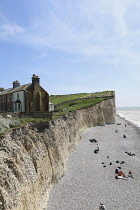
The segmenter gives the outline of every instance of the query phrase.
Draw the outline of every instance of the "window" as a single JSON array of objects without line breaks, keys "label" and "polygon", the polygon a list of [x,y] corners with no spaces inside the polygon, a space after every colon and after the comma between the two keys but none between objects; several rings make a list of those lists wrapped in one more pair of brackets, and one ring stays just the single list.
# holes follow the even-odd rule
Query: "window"
[{"label": "window", "polygon": [[20,110],[20,104],[18,104],[18,110]]},{"label": "window", "polygon": [[15,104],[15,111],[17,111],[17,104]]},{"label": "window", "polygon": [[11,107],[9,103],[8,106],[8,111],[11,111]]},{"label": "window", "polygon": [[10,102],[10,95],[8,95],[8,102]]},{"label": "window", "polygon": [[17,99],[19,99],[19,93],[17,93]]}]

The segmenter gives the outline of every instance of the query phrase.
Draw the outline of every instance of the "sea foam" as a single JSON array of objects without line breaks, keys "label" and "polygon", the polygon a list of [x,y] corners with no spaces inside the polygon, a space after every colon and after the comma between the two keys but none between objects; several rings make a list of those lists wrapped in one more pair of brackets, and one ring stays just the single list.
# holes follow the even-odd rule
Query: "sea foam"
[{"label": "sea foam", "polygon": [[120,117],[124,118],[132,123],[136,126],[140,128],[140,108],[119,108],[118,110],[117,108],[117,113]]}]

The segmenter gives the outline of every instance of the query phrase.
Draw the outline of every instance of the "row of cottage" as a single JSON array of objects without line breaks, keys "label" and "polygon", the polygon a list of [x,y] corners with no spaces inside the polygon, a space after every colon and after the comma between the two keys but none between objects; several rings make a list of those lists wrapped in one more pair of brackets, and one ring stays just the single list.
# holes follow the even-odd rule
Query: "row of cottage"
[{"label": "row of cottage", "polygon": [[32,79],[32,83],[27,84],[23,85],[20,85],[19,81],[17,80],[13,82],[13,87],[8,89],[0,88],[0,112],[46,112],[51,111],[55,108],[54,107],[52,103],[49,103],[49,95],[40,85],[40,78],[34,74],[33,73]]}]

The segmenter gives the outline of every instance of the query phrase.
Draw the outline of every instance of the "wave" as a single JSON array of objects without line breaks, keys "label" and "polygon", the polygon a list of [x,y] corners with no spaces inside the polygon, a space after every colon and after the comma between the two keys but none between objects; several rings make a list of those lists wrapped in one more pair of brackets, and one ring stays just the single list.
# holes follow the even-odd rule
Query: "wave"
[{"label": "wave", "polygon": [[120,117],[124,118],[132,123],[136,126],[140,128],[140,109],[138,110],[130,110],[126,109],[128,110],[122,110],[124,111],[118,110],[117,109],[117,113]]}]

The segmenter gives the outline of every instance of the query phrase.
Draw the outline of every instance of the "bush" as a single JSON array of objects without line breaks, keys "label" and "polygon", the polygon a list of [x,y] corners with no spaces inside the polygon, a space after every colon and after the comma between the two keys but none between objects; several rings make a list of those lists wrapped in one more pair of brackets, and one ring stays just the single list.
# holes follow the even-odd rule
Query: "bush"
[{"label": "bush", "polygon": [[0,135],[4,134],[5,131],[3,127],[0,125]]},{"label": "bush", "polygon": [[11,120],[12,119],[8,119],[2,118],[0,120],[0,124],[2,127],[7,129],[10,128],[9,124]]},{"label": "bush", "polygon": [[11,122],[9,124],[10,128],[16,127],[20,126],[20,122],[17,120],[11,120]]},{"label": "bush", "polygon": [[14,127],[20,126],[20,124],[19,120],[15,119],[4,118],[0,118],[0,135],[5,133],[6,131],[7,130]]}]

